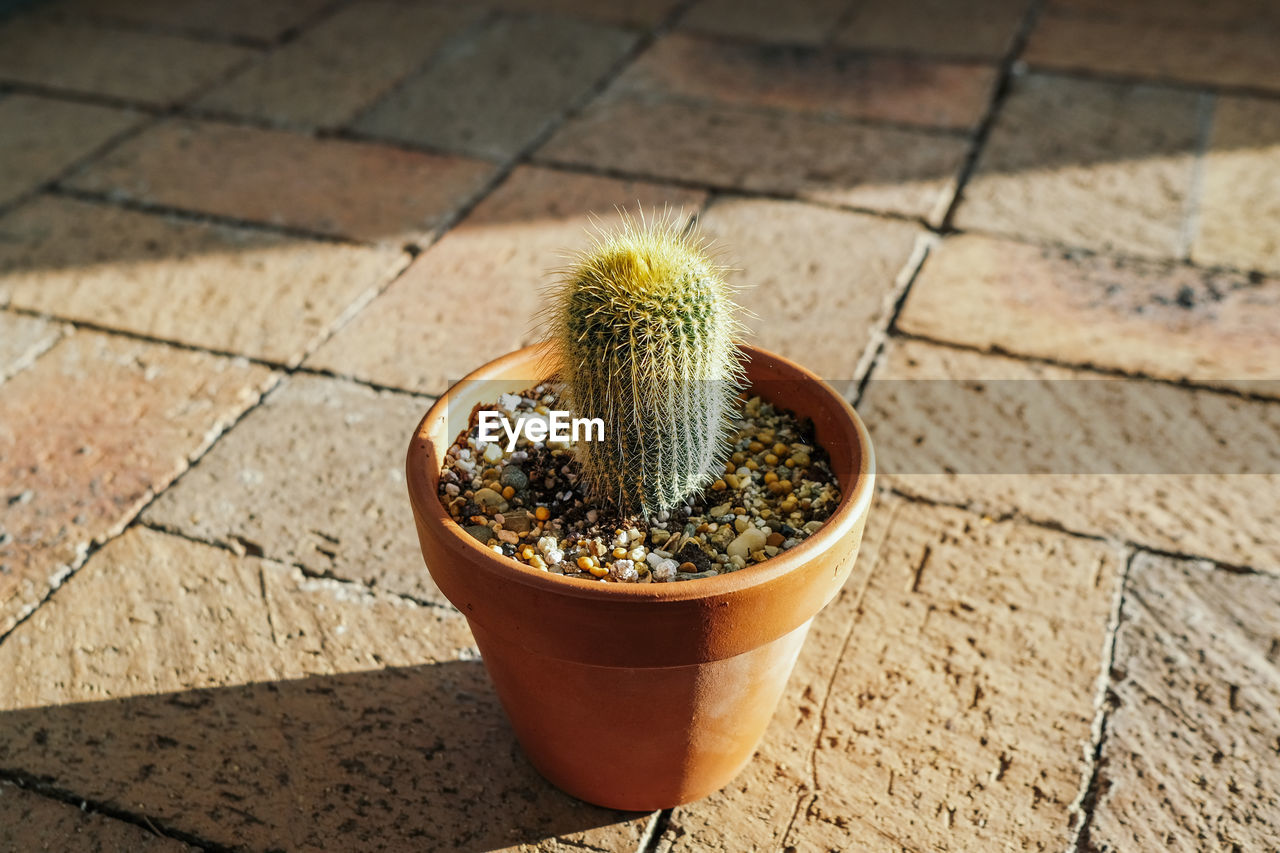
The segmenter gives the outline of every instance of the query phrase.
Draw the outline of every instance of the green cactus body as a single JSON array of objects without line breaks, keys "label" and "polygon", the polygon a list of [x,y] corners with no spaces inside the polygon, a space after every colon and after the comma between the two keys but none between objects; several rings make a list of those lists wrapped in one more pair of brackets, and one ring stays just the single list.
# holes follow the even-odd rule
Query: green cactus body
[{"label": "green cactus body", "polygon": [[601,236],[565,273],[551,304],[563,392],[574,415],[604,420],[605,441],[579,442],[576,455],[590,495],[624,513],[654,514],[673,507],[711,480],[724,462],[742,378],[736,339],[742,330],[734,315],[736,308],[721,268],[708,258],[702,241],[683,232],[674,220],[639,226],[629,221],[619,234]]}]

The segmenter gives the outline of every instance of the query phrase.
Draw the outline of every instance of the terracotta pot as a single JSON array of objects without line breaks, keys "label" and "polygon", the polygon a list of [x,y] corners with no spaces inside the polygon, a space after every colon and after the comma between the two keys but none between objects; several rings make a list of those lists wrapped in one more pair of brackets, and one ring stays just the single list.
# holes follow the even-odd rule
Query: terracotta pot
[{"label": "terracotta pot", "polygon": [[420,424],[408,450],[407,481],[423,555],[435,583],[469,621],[486,666],[520,743],[537,769],[556,786],[586,801],[623,810],[655,810],[696,800],[726,785],[749,761],[773,713],[815,614],[836,595],[852,569],[872,496],[874,461],[868,434],[853,410],[836,392],[807,370],[763,350],[746,347],[748,381],[763,398],[813,421],[817,440],[828,452],[844,497],[820,532],[766,562],[716,577],[673,583],[609,584],[539,571],[489,551],[454,522],[438,499],[438,476],[445,453],[476,407],[493,405],[499,392],[517,392],[547,378],[538,371],[546,362],[535,347],[514,352],[475,371],[434,404]]}]

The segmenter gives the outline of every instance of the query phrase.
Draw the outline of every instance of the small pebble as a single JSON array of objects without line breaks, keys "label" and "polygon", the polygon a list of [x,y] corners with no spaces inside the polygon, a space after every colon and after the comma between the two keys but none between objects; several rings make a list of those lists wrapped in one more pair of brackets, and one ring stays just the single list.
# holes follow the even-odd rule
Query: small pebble
[{"label": "small pebble", "polygon": [[519,466],[509,465],[502,470],[499,480],[500,484],[506,487],[510,487],[515,490],[519,490],[527,488],[529,483],[529,478]]},{"label": "small pebble", "polygon": [[733,540],[727,547],[725,551],[732,559],[736,557],[745,558],[750,551],[759,549],[764,547],[766,543],[766,536],[760,528],[749,527]]}]

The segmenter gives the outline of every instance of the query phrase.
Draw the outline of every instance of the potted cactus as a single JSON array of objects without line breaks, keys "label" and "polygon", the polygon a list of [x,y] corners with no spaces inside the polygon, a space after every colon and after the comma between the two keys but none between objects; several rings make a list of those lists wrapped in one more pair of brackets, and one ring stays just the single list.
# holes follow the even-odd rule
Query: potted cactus
[{"label": "potted cactus", "polygon": [[[725,785],[749,760],[778,702],[814,615],[835,596],[852,568],[871,500],[875,464],[866,430],[848,404],[818,377],[786,359],[740,343],[730,290],[696,238],[662,222],[606,236],[567,270],[548,305],[550,339],[483,366],[450,389],[426,414],[409,445],[408,487],[424,559],[436,584],[467,618],[495,687],[527,756],[549,780],[580,799],[629,811],[665,808],[699,798]],[[756,440],[732,445],[744,410],[777,411],[810,427],[809,445],[769,428],[774,447]],[[591,429],[570,448],[548,436],[542,401],[554,399]],[[507,444],[478,440],[480,415],[498,408],[516,422]],[[618,528],[616,543],[567,533],[588,523]],[[504,461],[518,458],[525,469],[510,478]],[[794,487],[829,475],[830,485]],[[679,539],[680,551],[662,549]]]}]

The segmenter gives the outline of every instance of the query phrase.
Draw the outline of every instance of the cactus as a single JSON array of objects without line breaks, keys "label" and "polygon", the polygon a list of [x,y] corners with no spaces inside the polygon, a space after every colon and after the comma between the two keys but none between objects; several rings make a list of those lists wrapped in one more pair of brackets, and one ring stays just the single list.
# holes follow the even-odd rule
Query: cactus
[{"label": "cactus", "polygon": [[626,217],[621,232],[598,235],[594,245],[575,259],[551,294],[551,343],[557,358],[563,396],[575,416],[604,419],[605,441],[578,442],[576,454],[589,495],[621,513],[652,515],[672,508],[713,479],[723,464],[743,378],[736,341],[742,330],[722,268],[708,258],[705,243],[669,216],[650,223]]}]

